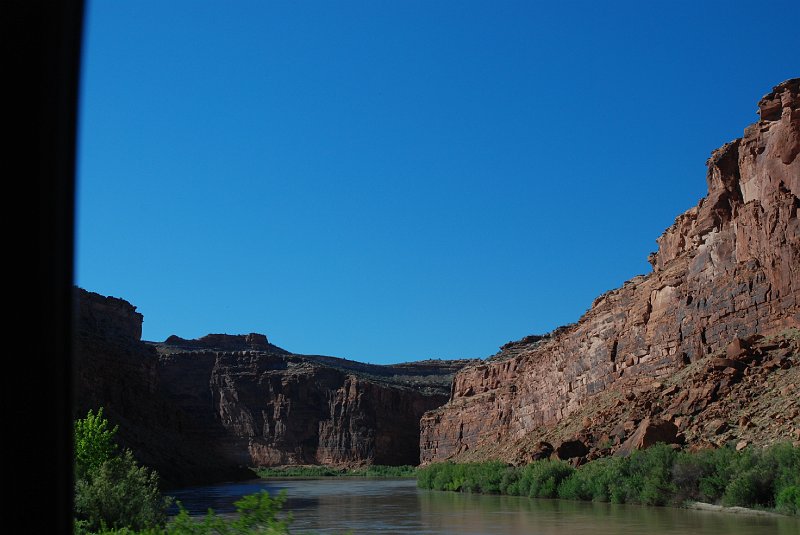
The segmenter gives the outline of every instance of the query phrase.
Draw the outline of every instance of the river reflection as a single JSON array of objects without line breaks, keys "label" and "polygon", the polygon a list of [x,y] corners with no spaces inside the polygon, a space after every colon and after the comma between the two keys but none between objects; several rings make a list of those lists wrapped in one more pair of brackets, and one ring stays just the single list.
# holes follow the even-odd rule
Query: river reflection
[{"label": "river reflection", "polygon": [[536,500],[518,497],[477,495],[419,490],[414,480],[397,480],[350,478],[328,478],[315,480],[260,480],[184,489],[170,492],[193,514],[202,514],[210,507],[221,513],[234,511],[233,502],[243,495],[266,489],[272,494],[286,489],[288,497],[286,509],[292,511],[295,519],[292,526],[294,532],[337,533],[404,533],[445,535],[464,534],[512,534],[543,535],[584,534],[601,535],[632,534],[665,535],[703,534],[758,535],[764,534],[797,535],[800,531],[800,520],[786,517],[759,517],[700,511],[553,500]]}]

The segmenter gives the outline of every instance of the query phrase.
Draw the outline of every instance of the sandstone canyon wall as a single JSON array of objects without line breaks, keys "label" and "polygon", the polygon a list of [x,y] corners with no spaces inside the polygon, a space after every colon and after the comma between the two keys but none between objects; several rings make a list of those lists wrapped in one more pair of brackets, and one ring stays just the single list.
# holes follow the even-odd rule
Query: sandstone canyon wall
[{"label": "sandstone canyon wall", "polygon": [[[140,341],[142,317],[131,304],[123,300],[75,289],[74,296],[76,325],[74,339],[74,368],[75,416],[84,416],[88,410],[103,407],[105,415],[115,424],[119,425],[118,440],[123,447],[132,449],[140,462],[157,469],[168,485],[180,485],[239,478],[251,473],[228,461],[217,444],[187,432],[196,416],[181,409],[162,389],[157,350]],[[206,430],[206,435],[222,431],[218,425]]]},{"label": "sandstone canyon wall", "polygon": [[265,335],[211,335],[192,341],[173,336],[158,344],[141,342],[142,317],[129,302],[76,289],[78,326],[76,334],[76,416],[103,406],[110,420],[120,426],[119,437],[123,446],[133,449],[140,461],[157,469],[170,484],[183,484],[242,477],[245,467],[285,464],[417,464],[419,457],[419,421],[423,413],[447,401],[454,372],[468,361],[427,361],[387,366],[364,364],[333,357],[296,355],[269,343]]},{"label": "sandstone canyon wall", "polygon": [[[202,348],[205,339],[175,346],[174,338],[156,346],[159,355],[159,374],[163,390],[176,406],[198,417],[191,431],[192,435],[205,435],[226,450],[228,458],[243,466],[263,466],[293,464],[355,465],[366,463],[397,465],[419,463],[419,422],[422,414],[447,402],[453,374],[466,362],[454,361],[428,361],[391,366],[369,365],[332,357],[295,355],[274,346],[255,349],[242,346],[238,350],[222,349],[215,347]],[[220,432],[211,437],[208,432],[216,427]]]},{"label": "sandstone canyon wall", "polygon": [[[750,339],[759,352],[782,351],[782,367],[798,360],[789,358],[798,345],[791,334],[800,324],[800,225],[797,218],[800,190],[800,78],[779,84],[759,102],[760,121],[745,130],[744,136],[714,151],[707,163],[708,194],[697,206],[680,215],[658,240],[658,251],[650,256],[653,271],[597,298],[579,321],[542,337],[533,336],[505,345],[497,355],[456,374],[451,398],[445,406],[424,414],[421,425],[421,461],[426,462],[455,458],[501,457],[513,461],[523,460],[539,439],[558,427],[568,434],[584,428],[584,437],[599,442],[602,437],[590,437],[592,424],[614,413],[613,407],[637,406],[637,397],[642,399],[640,415],[628,424],[630,433],[646,418],[659,415],[686,433],[699,428],[687,397],[701,398],[703,381],[708,381],[707,402],[733,390],[732,378],[720,387],[724,372],[739,382],[746,374],[732,364],[715,371],[707,360],[723,352],[732,340]],[[800,427],[797,408],[798,390],[795,373],[783,387],[789,419],[777,432],[789,436]],[[667,381],[687,391],[681,403],[660,403]],[[757,336],[779,336],[786,335],[779,343],[756,342]],[[692,376],[694,391],[679,382]],[[582,424],[566,424],[578,414],[583,418]],[[617,433],[617,447],[626,432]],[[611,396],[612,391],[629,397]]]}]

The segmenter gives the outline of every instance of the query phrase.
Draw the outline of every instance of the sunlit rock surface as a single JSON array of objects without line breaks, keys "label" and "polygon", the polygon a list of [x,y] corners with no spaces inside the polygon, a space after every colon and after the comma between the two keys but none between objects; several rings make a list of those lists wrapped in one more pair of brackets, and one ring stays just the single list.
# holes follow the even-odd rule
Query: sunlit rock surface
[{"label": "sunlit rock surface", "polygon": [[[701,424],[713,415],[728,420],[746,416],[761,396],[774,404],[748,417],[750,421],[765,419],[758,431],[734,421],[727,431],[713,434],[715,443],[745,435],[760,443],[781,438],[800,439],[798,415],[797,341],[793,334],[800,325],[798,310],[800,286],[800,224],[797,216],[800,192],[800,78],[781,83],[759,101],[760,120],[745,129],[744,136],[714,151],[707,163],[708,195],[674,222],[658,240],[658,251],[649,257],[654,270],[598,297],[579,321],[543,337],[530,337],[504,346],[496,356],[457,373],[449,403],[424,415],[421,424],[421,461],[499,457],[518,463],[530,458],[542,439],[554,444],[578,437],[592,446],[588,457],[614,452],[645,418],[663,415],[678,426],[682,439],[697,443],[710,440]],[[775,337],[771,340],[754,339],[753,368],[706,364],[710,357],[723,356],[731,340],[756,336]],[[673,386],[687,398],[676,406],[659,392]],[[774,358],[784,359],[781,367],[765,371],[762,364]],[[629,418],[629,426],[608,434]],[[726,405],[733,391],[739,398]]]}]

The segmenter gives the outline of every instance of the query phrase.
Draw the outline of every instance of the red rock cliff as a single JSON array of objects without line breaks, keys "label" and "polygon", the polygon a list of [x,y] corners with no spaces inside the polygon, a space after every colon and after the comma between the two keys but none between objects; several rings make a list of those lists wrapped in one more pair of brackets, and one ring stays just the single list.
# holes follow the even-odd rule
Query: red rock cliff
[{"label": "red rock cliff", "polygon": [[78,319],[75,337],[76,417],[102,406],[112,423],[119,424],[119,442],[132,449],[140,461],[157,469],[170,484],[185,484],[247,476],[242,467],[288,464],[417,464],[419,457],[419,421],[423,413],[447,401],[453,374],[468,361],[428,361],[388,366],[365,364],[333,357],[296,355],[269,343],[265,335],[211,335],[192,341],[173,336],[163,343],[147,343],[140,341],[142,318],[134,306],[124,300],[75,289]]},{"label": "red rock cliff", "polygon": [[746,129],[743,137],[714,151],[708,162],[708,194],[697,206],[680,215],[658,240],[658,251],[650,256],[653,271],[601,296],[576,324],[563,327],[544,337],[530,337],[503,347],[497,355],[478,365],[465,368],[456,375],[449,404],[423,415],[421,426],[421,461],[437,461],[479,450],[493,451],[497,457],[518,458],[524,440],[582,412],[603,393],[616,389],[631,389],[669,378],[693,363],[723,351],[732,338],[774,334],[800,326],[800,226],[797,216],[800,192],[800,78],[779,84],[759,102],[760,121]]},{"label": "red rock cliff", "polygon": [[262,466],[294,464],[356,465],[370,463],[394,465],[417,464],[419,457],[419,421],[423,413],[446,402],[453,373],[466,362],[434,361],[394,366],[378,366],[329,357],[294,355],[280,349],[228,351],[187,349],[196,343],[177,348],[165,343],[158,345],[160,386],[175,406],[194,416],[189,435],[208,438],[224,449],[229,460],[244,466]]},{"label": "red rock cliff", "polygon": [[159,371],[159,358],[156,350],[140,341],[142,316],[133,305],[124,300],[75,289],[76,318],[74,364],[75,399],[74,416],[84,416],[88,410],[103,407],[105,415],[120,428],[117,437],[122,447],[132,449],[139,461],[157,469],[168,485],[181,485],[252,476],[251,472],[241,470],[238,465],[226,461],[219,446],[187,432],[195,415],[186,412],[175,404],[164,391]]}]

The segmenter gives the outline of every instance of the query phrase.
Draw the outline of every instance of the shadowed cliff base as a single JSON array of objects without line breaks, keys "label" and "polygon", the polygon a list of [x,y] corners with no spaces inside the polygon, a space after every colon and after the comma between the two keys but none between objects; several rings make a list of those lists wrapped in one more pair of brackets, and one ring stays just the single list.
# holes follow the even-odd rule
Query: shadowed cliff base
[{"label": "shadowed cliff base", "polygon": [[707,163],[708,195],[674,222],[657,241],[659,249],[648,258],[654,270],[598,297],[579,321],[544,336],[533,336],[504,346],[496,356],[456,373],[451,399],[445,406],[424,414],[421,425],[421,458],[424,463],[449,459],[463,461],[495,458],[517,463],[554,455],[578,465],[594,457],[640,448],[661,438],[698,447],[731,442],[766,445],[778,439],[800,441],[798,334],[800,326],[800,227],[797,215],[800,199],[800,78],[782,82],[758,102],[760,121],[746,128],[743,136],[713,152]]}]

